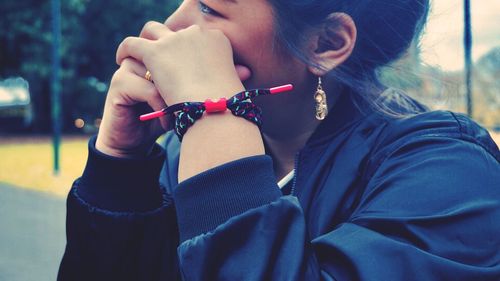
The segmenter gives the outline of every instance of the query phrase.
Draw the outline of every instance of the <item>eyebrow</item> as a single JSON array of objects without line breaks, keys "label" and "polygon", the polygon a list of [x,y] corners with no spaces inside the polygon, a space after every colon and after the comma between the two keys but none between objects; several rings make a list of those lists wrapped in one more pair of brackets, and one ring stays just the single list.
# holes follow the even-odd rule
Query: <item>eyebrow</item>
[{"label": "eyebrow", "polygon": [[237,4],[237,0],[219,0],[225,3]]}]

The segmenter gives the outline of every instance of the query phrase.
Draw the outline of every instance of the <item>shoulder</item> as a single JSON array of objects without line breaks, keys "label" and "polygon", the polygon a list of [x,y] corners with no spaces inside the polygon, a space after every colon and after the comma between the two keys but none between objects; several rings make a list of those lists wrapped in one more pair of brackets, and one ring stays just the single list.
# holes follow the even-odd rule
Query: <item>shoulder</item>
[{"label": "shoulder", "polygon": [[[365,174],[366,179],[370,179],[383,167],[392,167],[396,173],[411,164],[436,162],[434,168],[446,173],[462,170],[467,166],[470,172],[484,168],[499,167],[500,159],[500,151],[487,130],[465,115],[448,111],[430,111],[409,116],[405,118],[395,118],[375,117],[379,122],[381,128],[376,140],[372,144],[370,155],[367,160]],[[423,165],[417,172],[428,174],[428,168],[434,165]],[[476,164],[470,167],[471,162]]]},{"label": "shoulder", "polygon": [[382,93],[380,100],[382,112],[385,110],[390,114],[376,113],[381,111],[372,111],[370,115],[369,122],[374,126],[379,128],[379,136],[373,146],[378,148],[387,147],[396,144],[400,144],[420,138],[452,138],[480,146],[491,154],[500,162],[500,157],[498,148],[486,129],[464,114],[456,113],[449,111],[430,111],[427,106],[420,103],[407,95],[403,92],[397,89],[390,88]]},{"label": "shoulder", "polygon": [[465,115],[448,111],[430,111],[409,116],[405,118],[383,118],[385,125],[375,145],[376,150],[379,154],[383,152],[390,153],[390,151],[407,144],[422,140],[432,141],[449,140],[453,140],[464,145],[471,145],[480,147],[489,153],[498,161],[500,161],[500,154],[499,149],[487,130]]},{"label": "shoulder", "polygon": [[434,111],[419,114],[402,119],[387,120],[368,162],[364,178],[367,185],[364,190],[364,199],[383,194],[391,200],[401,199],[405,204],[411,201],[419,204],[425,206],[430,199],[440,201],[439,206],[452,206],[458,202],[464,203],[481,198],[487,200],[493,200],[498,211],[500,194],[498,188],[500,180],[500,151],[486,130],[465,115],[455,113],[447,111]]}]

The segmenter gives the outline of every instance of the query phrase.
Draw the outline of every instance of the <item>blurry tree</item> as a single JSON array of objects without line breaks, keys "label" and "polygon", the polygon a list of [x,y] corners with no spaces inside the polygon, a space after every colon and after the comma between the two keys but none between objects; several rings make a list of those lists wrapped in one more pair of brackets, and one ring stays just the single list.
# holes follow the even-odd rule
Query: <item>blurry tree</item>
[{"label": "blurry tree", "polygon": [[[115,63],[115,52],[118,45],[126,36],[137,35],[145,22],[149,20],[164,21],[178,4],[179,0],[110,0],[106,1],[90,0],[64,0],[62,4],[62,41],[61,52],[62,58],[63,124],[66,131],[71,129],[74,118],[82,118],[87,121],[92,121],[100,116],[110,78],[117,67]],[[50,129],[50,58],[51,36],[50,0],[2,0],[0,7],[0,79],[16,76],[21,76],[29,81],[33,104],[35,124],[32,131],[47,133]]]},{"label": "blurry tree", "polygon": [[498,131],[500,131],[500,53],[500,46],[490,51],[477,61],[474,70],[474,103],[475,111],[474,116],[480,123],[493,127]]},{"label": "blurry tree", "polygon": [[[380,69],[379,76],[384,84],[401,89],[413,97],[436,110],[449,110],[466,113],[467,111],[466,96],[467,91],[464,79],[464,71],[444,71],[437,67],[423,64],[418,55],[418,47],[416,46],[408,51],[410,52],[404,56],[399,60],[384,68]],[[473,81],[474,119],[483,125],[500,131],[500,79],[500,47],[496,47],[477,60],[474,66],[474,71],[472,77]]]}]

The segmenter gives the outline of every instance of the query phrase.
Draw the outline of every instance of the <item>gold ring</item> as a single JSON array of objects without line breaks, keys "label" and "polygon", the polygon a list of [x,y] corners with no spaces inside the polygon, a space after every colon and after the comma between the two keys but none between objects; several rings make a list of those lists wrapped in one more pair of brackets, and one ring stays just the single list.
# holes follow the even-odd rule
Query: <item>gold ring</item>
[{"label": "gold ring", "polygon": [[145,75],[144,78],[149,81],[152,82],[152,75],[150,71],[148,70],[147,70]]}]

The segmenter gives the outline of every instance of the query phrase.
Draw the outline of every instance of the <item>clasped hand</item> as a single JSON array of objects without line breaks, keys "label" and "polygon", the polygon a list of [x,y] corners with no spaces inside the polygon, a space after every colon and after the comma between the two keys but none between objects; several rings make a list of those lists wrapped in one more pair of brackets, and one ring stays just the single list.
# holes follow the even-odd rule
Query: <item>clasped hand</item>
[{"label": "clasped hand", "polygon": [[[244,89],[241,81],[242,77],[234,66],[232,48],[229,40],[221,31],[203,29],[195,25],[185,29],[175,32],[163,24],[156,22],[149,22],[144,27],[139,37],[128,37],[120,44],[115,59],[120,66],[113,76],[107,97],[101,126],[96,143],[96,148],[102,152],[116,157],[138,157],[147,154],[155,140],[167,130],[171,129],[173,122],[166,117],[148,122],[139,122],[138,115],[149,110],[160,110],[168,105],[188,101],[203,101],[209,98],[229,97]],[[148,81],[144,77],[147,70],[151,71],[153,82]],[[147,103],[150,108],[143,106]]]}]

